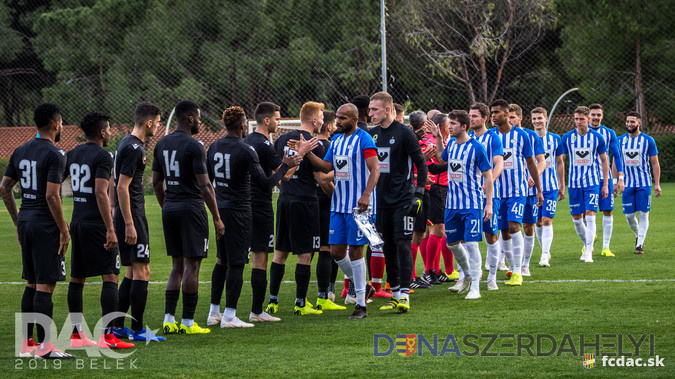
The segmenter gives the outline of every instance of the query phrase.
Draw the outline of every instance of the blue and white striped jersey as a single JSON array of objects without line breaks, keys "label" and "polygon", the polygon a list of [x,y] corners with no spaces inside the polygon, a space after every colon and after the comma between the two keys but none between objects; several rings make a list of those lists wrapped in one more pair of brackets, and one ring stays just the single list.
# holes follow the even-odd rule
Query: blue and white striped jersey
[{"label": "blue and white striped jersey", "polygon": [[529,136],[523,129],[511,126],[511,130],[506,134],[502,134],[497,127],[491,129],[500,139],[503,147],[504,167],[502,174],[498,177],[499,189],[499,199],[514,197],[527,196],[527,167],[524,161],[533,155],[532,145]]},{"label": "blue and white striped jersey", "polygon": [[[598,128],[592,128],[589,123],[589,128],[597,132],[602,136],[605,143],[606,151],[607,153],[608,163],[611,167],[610,153],[614,158],[616,163],[617,171],[623,172],[623,164],[619,150],[617,134],[611,129],[601,124]],[[598,174],[600,179],[603,179],[602,168],[599,156],[596,161],[598,168]],[[609,179],[612,179],[611,168],[609,172]]]},{"label": "blue and white striped jersey", "polygon": [[[351,213],[354,208],[358,206],[358,199],[363,195],[370,174],[364,155],[365,149],[372,149],[376,152],[377,148],[370,134],[362,129],[356,128],[355,132],[348,136],[336,133],[323,160],[333,163],[335,187],[331,203],[331,211],[341,213]],[[369,203],[375,214],[376,202],[376,189],[372,191]]]},{"label": "blue and white striped jersey", "polygon": [[[535,156],[540,154],[544,155],[545,153],[541,139],[537,133],[534,130],[522,128],[528,135],[530,137],[533,154]],[[534,186],[528,188],[528,196],[536,196],[536,187]],[[528,180],[531,176],[528,169],[526,170]]]},{"label": "blue and white striped jersey", "polygon": [[653,138],[643,133],[639,133],[637,137],[633,138],[627,133],[619,137],[620,156],[623,162],[624,173],[625,175],[624,181],[626,187],[650,187],[652,184],[652,178],[650,166],[650,157],[659,154]]},{"label": "blue and white striped jersey", "polygon": [[542,189],[544,192],[558,190],[559,186],[557,174],[557,163],[556,158],[563,154],[562,141],[561,137],[554,133],[547,132],[545,136],[541,138],[544,151],[544,155],[546,163],[546,167],[541,176],[542,185]]},{"label": "blue and white striped jersey", "polygon": [[[492,131],[488,130],[479,137],[475,136],[474,132],[470,130],[469,135],[474,138],[483,145],[486,150],[488,160],[492,168],[494,168],[494,162],[493,157],[497,155],[504,156],[501,141]],[[499,182],[495,179],[493,189],[493,194],[494,198],[498,198],[499,190]],[[481,175],[480,182],[483,186],[483,178]]]},{"label": "blue and white striped jersey", "polygon": [[442,154],[442,159],[448,162],[448,192],[446,202],[446,208],[454,210],[477,209],[482,209],[483,205],[484,195],[481,182],[482,178],[482,172],[491,169],[491,165],[488,160],[486,151],[482,144],[475,139],[471,138],[466,142],[458,145],[453,137],[449,142]]},{"label": "blue and white striped jersey", "polygon": [[583,188],[602,184],[596,165],[599,160],[598,156],[606,152],[606,148],[603,137],[599,134],[591,129],[583,136],[579,134],[576,128],[566,133],[562,136],[563,149],[563,153],[569,157],[568,188]]}]

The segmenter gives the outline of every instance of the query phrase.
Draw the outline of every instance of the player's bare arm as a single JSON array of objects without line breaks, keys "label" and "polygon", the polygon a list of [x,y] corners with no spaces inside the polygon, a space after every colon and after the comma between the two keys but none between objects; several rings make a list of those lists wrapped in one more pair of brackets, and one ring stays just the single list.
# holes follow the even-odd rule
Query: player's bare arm
[{"label": "player's bare arm", "polygon": [[534,182],[534,186],[536,187],[537,191],[536,195],[537,199],[537,207],[542,206],[543,202],[543,194],[542,190],[541,179],[538,174],[538,170],[536,162],[534,156],[530,156],[530,157],[526,159],[528,170]]},{"label": "player's bare arm", "polygon": [[658,154],[657,154],[650,157],[650,161],[652,168],[653,175],[655,184],[654,186],[655,192],[655,196],[659,198],[662,192],[660,185],[660,176],[661,172],[660,165],[658,158]]},{"label": "player's bare arm", "polygon": [[601,190],[601,195],[602,199],[605,199],[608,195],[608,186],[609,168],[607,156],[607,152],[600,155],[600,157],[602,166],[603,178],[603,182]]},{"label": "player's bare arm", "polygon": [[492,174],[493,182],[497,180],[501,174],[503,170],[503,156],[501,155],[497,155],[493,156],[493,165]]},{"label": "player's bare arm", "polygon": [[131,212],[130,203],[129,186],[133,178],[124,174],[120,174],[116,193],[121,213],[125,223],[125,243],[129,245],[135,245],[137,240],[137,235]]},{"label": "player's bare arm", "polygon": [[114,228],[112,215],[110,207],[110,202],[108,193],[110,181],[109,179],[101,178],[95,178],[95,194],[98,208],[106,227],[106,243],[104,244],[104,248],[109,251],[114,249],[117,245],[117,239]]},{"label": "player's bare arm", "polygon": [[334,176],[334,172],[330,171],[329,173],[324,173],[320,171],[314,173],[314,177],[317,183],[327,196],[331,197],[335,187],[333,180]]},{"label": "player's bare arm", "polygon": [[165,197],[164,180],[165,178],[163,172],[159,171],[152,171],[152,183],[156,198],[162,209]]},{"label": "player's bare arm", "polygon": [[[214,226],[216,233],[216,238],[219,239],[223,236],[225,229],[224,224],[221,219],[219,213],[215,195],[215,191],[207,174],[197,174],[196,176],[198,188],[205,203],[212,215]],[[154,178],[155,171],[153,172],[153,180]]]},{"label": "player's bare arm", "polygon": [[442,164],[448,163],[441,158],[442,154],[445,149],[445,145],[442,136],[441,136],[439,127],[433,121],[428,119],[425,123],[425,127],[436,139],[436,148],[435,157],[438,162]]},{"label": "player's bare arm", "polygon": [[487,170],[482,173],[484,181],[484,188],[486,199],[486,203],[484,208],[483,217],[484,221],[488,221],[492,218],[493,214],[493,183],[492,170]]},{"label": "player's bare arm", "polygon": [[357,203],[360,211],[363,212],[368,208],[369,204],[370,196],[372,192],[375,188],[379,179],[380,173],[379,168],[379,164],[377,156],[372,156],[367,158],[366,159],[366,165],[369,171],[369,176],[367,184],[363,194],[359,199]]},{"label": "player's bare arm", "polygon": [[[0,191],[2,195],[5,206],[9,212],[16,229],[17,222],[18,212],[13,194],[13,189],[17,182],[11,178],[4,176],[0,185]],[[17,230],[17,241],[20,243]]]},{"label": "player's bare arm", "polygon": [[559,186],[558,192],[558,201],[564,200],[565,196],[565,172],[564,159],[564,155],[559,155],[556,160],[557,170],[557,174]]},{"label": "player's bare arm", "polygon": [[60,246],[58,252],[59,255],[65,256],[68,249],[68,245],[70,240],[68,225],[64,217],[60,194],[60,190],[61,186],[60,183],[55,183],[47,182],[46,192],[45,197],[51,213],[60,231]]}]

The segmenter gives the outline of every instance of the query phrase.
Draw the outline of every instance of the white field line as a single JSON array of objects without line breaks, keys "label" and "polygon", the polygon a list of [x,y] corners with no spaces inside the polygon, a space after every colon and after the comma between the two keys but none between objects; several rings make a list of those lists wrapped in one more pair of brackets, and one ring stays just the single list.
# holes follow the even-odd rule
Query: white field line
[{"label": "white field line", "polygon": [[[675,282],[675,279],[591,279],[570,279],[568,280],[524,280],[524,283],[603,283],[646,283],[669,282]],[[25,285],[25,281],[23,282],[0,282],[0,285]],[[166,285],[167,281],[149,281],[149,284],[159,284]],[[87,285],[99,285],[103,283],[100,281],[95,281],[91,282],[86,282]],[[199,284],[210,284],[212,281],[200,281]],[[294,284],[296,281],[283,281],[284,284]],[[65,281],[56,283],[62,285],[67,285],[68,281]],[[338,278],[337,282],[341,282],[343,278]],[[243,283],[250,283],[250,281],[246,281]],[[312,283],[316,283],[316,281],[309,281]]]}]

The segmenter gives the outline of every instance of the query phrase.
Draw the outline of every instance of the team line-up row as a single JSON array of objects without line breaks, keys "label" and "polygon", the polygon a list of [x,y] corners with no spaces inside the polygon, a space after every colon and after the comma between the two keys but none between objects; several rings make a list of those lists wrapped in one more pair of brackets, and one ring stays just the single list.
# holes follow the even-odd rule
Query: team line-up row
[{"label": "team line-up row", "polygon": [[[234,105],[223,112],[222,122],[228,134],[207,148],[193,137],[202,126],[198,104],[182,100],[176,107],[177,130],[159,140],[153,151],[152,183],[160,206],[167,252],[173,265],[166,290],[163,333],[210,333],[195,322],[200,264],[208,254],[209,228],[205,205],[212,215],[217,241],[217,262],[213,268],[208,326],[252,327],[254,322],[279,322],[279,291],[289,253],[297,255],[295,315],[310,315],[347,308],[335,303],[335,284],[338,266],[345,274],[344,304],[356,304],[350,319],[364,319],[371,296],[387,299],[381,310],[410,311],[410,290],[456,280],[451,290],[467,294],[466,299],[479,299],[483,262],[477,243],[486,237],[487,290],[498,290],[496,275],[499,269],[508,270],[506,285],[519,286],[527,275],[536,237],[543,250],[539,266],[549,266],[557,201],[565,197],[566,181],[574,226],[583,244],[581,259],[592,264],[598,207],[603,213],[603,256],[613,257],[610,247],[614,195],[622,192],[623,213],[636,236],[635,254],[642,254],[651,203],[652,171],[656,196],[660,195],[658,152],[652,138],[640,132],[641,116],[633,111],[626,115],[626,133],[617,139],[614,131],[602,125],[602,105],[580,106],[574,112],[575,128],[561,137],[546,130],[547,110],[538,107],[531,111],[534,130],[521,128],[522,108],[502,100],[473,104],[468,112],[459,109],[449,113],[416,111],[409,114],[410,126],[402,125],[403,112],[388,93],[380,92],[369,97],[361,96],[329,113],[321,103],[305,102],[300,113],[301,127],[270,141],[281,121],[279,106],[265,101],[255,108],[256,131],[246,136],[247,120],[243,109]],[[71,267],[68,304],[74,328],[70,347],[130,348],[134,345],[123,340],[165,340],[142,327],[149,279],[149,237],[142,180],[146,161],[144,142],[157,131],[162,111],[151,102],[137,105],[134,130],[120,142],[114,155],[104,149],[110,141],[109,116],[98,112],[88,113],[80,125],[88,141],[66,153],[56,147],[62,128],[61,112],[55,104],[43,103],[35,109],[34,117],[39,135],[13,151],[0,187],[6,206],[15,224],[22,253],[23,277],[27,282],[21,304],[22,313],[52,316],[52,295],[57,281],[65,280],[66,270],[63,258],[72,239]],[[103,315],[131,310],[131,330],[118,318],[105,327],[97,344],[82,333],[82,290],[87,277],[102,276],[101,306]],[[36,323],[37,342],[33,340],[33,324],[27,315],[23,323],[21,357],[73,358],[50,343],[49,330]],[[248,323],[236,317],[245,264],[251,263],[252,305]],[[64,218],[59,186],[69,176],[75,202],[70,226]],[[306,300],[314,254],[319,294],[315,306]],[[414,269],[418,249],[424,261],[425,273],[418,278]],[[18,212],[11,189],[20,182],[22,206]],[[181,292],[184,304],[180,323],[174,317]],[[272,187],[281,188],[275,214],[272,205]],[[127,268],[118,289],[119,263]],[[268,305],[263,311],[270,267]],[[226,292],[225,311],[220,311],[222,292]],[[445,272],[440,270],[440,254],[445,260]],[[387,272],[387,288],[382,287],[385,267]],[[564,161],[569,160],[567,182]]]}]

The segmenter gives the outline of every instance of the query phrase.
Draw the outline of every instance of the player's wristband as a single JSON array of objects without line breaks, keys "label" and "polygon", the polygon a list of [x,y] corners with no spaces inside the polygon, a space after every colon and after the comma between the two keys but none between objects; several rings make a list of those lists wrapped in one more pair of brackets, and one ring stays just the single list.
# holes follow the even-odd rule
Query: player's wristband
[{"label": "player's wristband", "polygon": [[620,175],[618,179],[620,180],[624,180],[624,175]]},{"label": "player's wristband", "polygon": [[618,179],[613,179],[613,184],[616,185],[617,185],[618,181]]}]

